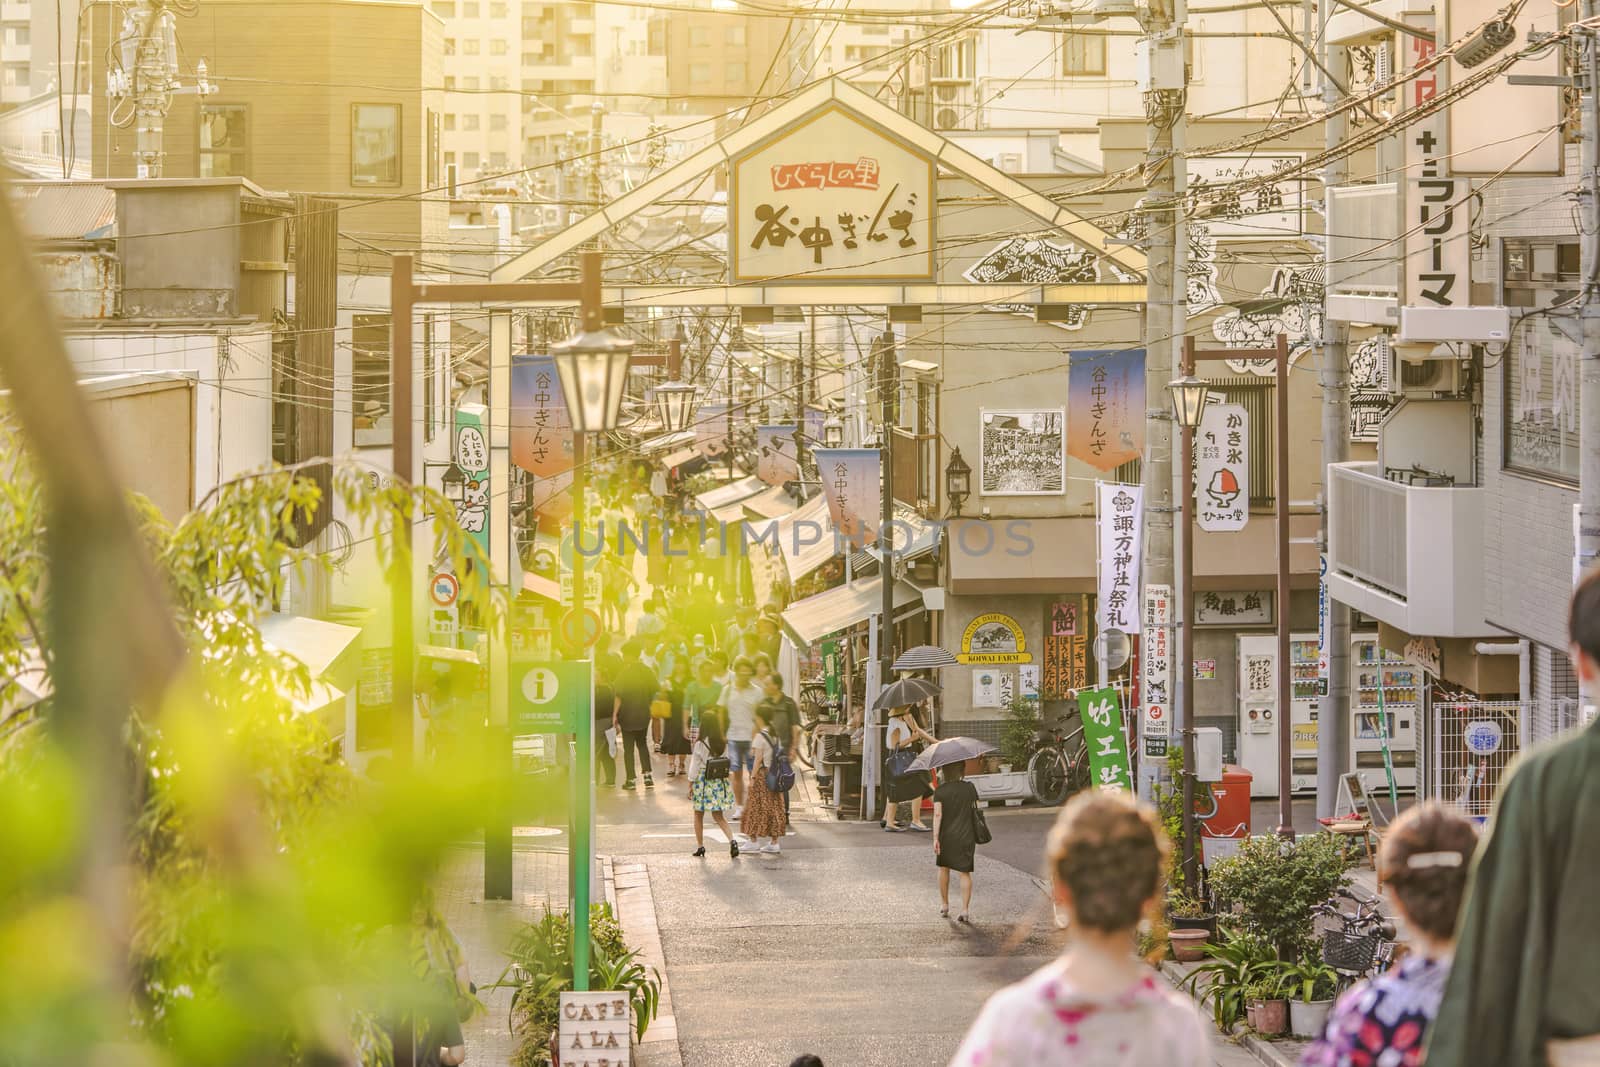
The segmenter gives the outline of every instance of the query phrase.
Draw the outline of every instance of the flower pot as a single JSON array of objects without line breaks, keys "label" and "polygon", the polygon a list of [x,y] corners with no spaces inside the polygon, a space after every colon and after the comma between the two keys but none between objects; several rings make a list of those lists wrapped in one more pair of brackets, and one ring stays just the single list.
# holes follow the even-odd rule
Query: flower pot
[{"label": "flower pot", "polygon": [[1266,1037],[1282,1035],[1288,1029],[1288,1002],[1283,999],[1263,999],[1257,1011],[1255,1027],[1258,1033]]},{"label": "flower pot", "polygon": [[1001,763],[998,769],[998,773],[1007,774],[1011,773],[1012,767],[1011,763]]},{"label": "flower pot", "polygon": [[1246,1005],[1246,1021],[1248,1026],[1253,1030],[1259,1031],[1259,1016],[1262,1002],[1258,999],[1249,999]]},{"label": "flower pot", "polygon": [[1176,929],[1169,930],[1168,939],[1175,958],[1180,962],[1199,962],[1205,958],[1204,946],[1209,939],[1209,933],[1203,929]]},{"label": "flower pot", "polygon": [[1290,1019],[1290,1032],[1296,1035],[1307,1037],[1316,1037],[1321,1034],[1333,1002],[1331,999],[1308,1002],[1297,998],[1290,1001],[1289,1007]]},{"label": "flower pot", "polygon": [[1203,915],[1201,916],[1169,916],[1169,924],[1173,930],[1205,930],[1211,938],[1216,936],[1216,915]]}]

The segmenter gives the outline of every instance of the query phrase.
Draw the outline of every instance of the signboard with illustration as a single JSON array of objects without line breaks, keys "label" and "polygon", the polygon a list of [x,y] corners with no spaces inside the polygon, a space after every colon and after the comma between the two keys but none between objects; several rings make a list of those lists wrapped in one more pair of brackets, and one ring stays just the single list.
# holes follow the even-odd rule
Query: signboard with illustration
[{"label": "signboard with illustration", "polygon": [[541,478],[550,478],[571,470],[574,463],[574,442],[568,410],[553,360],[547,356],[514,358],[511,370],[510,433],[511,460],[516,466]]},{"label": "signboard with illustration", "polygon": [[1085,743],[1090,762],[1092,783],[1102,788],[1130,789],[1132,781],[1119,693],[1112,686],[1079,693],[1079,705]]},{"label": "signboard with illustration", "polygon": [[1032,655],[1027,649],[1021,625],[1012,617],[1002,613],[986,613],[976,617],[968,624],[963,633],[957,660],[965,664],[1016,664],[1032,662]]},{"label": "signboard with illustration", "polygon": [[1249,519],[1249,440],[1248,413],[1242,405],[1211,403],[1205,408],[1194,442],[1194,470],[1197,524],[1201,530],[1215,532],[1243,530]]},{"label": "signboard with illustration", "polygon": [[477,547],[483,560],[489,557],[489,477],[488,412],[483,404],[462,404],[455,411],[453,457],[457,466],[465,476],[462,499],[456,504],[456,521]]},{"label": "signboard with illustration", "polygon": [[934,215],[937,207],[934,158],[835,104],[827,104],[732,160],[728,210],[731,281],[735,284],[776,279],[834,281],[842,279],[933,280],[936,272]]},{"label": "signboard with illustration", "polygon": [[881,452],[877,449],[818,449],[814,454],[831,521],[836,533],[858,549],[874,541],[881,521]]},{"label": "signboard with illustration", "polygon": [[1141,349],[1074,351],[1070,354],[1068,400],[1068,455],[1106,473],[1142,455],[1145,429],[1145,351]]}]

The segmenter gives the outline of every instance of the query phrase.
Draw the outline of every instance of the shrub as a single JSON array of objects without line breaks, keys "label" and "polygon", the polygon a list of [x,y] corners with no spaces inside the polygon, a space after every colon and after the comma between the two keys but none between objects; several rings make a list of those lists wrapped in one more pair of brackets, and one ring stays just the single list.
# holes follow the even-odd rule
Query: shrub
[{"label": "shrub", "polygon": [[1001,758],[1015,770],[1025,770],[1041,725],[1041,719],[1036,702],[1017,698],[1011,703],[1002,727],[1000,745]]},{"label": "shrub", "polygon": [[1230,922],[1276,947],[1281,958],[1293,960],[1314,947],[1312,908],[1349,883],[1346,873],[1348,862],[1338,842],[1324,833],[1289,841],[1272,836],[1256,836],[1243,841],[1238,852],[1211,865],[1210,886],[1221,911],[1231,910]]}]

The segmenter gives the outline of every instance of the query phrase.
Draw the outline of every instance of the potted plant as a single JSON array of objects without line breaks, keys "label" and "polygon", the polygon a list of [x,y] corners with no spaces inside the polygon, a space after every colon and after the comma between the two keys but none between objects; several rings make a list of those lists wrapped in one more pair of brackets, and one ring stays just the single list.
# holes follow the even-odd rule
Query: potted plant
[{"label": "potted plant", "polygon": [[1313,909],[1350,882],[1346,873],[1348,862],[1338,842],[1329,834],[1303,836],[1292,842],[1268,834],[1244,839],[1234,855],[1215,861],[1210,867],[1210,887],[1221,911],[1232,911],[1239,926],[1275,948],[1279,957],[1290,961],[1317,953],[1313,930]]},{"label": "potted plant", "polygon": [[1167,909],[1173,929],[1196,929],[1205,930],[1209,938],[1216,935],[1216,918],[1213,912],[1199,896],[1180,890],[1174,890],[1169,893],[1167,900]]},{"label": "potted plant", "polygon": [[1271,964],[1259,967],[1245,993],[1249,1023],[1262,1036],[1270,1037],[1284,1034],[1288,1028],[1288,1004],[1285,994],[1285,974],[1282,962],[1274,960]]},{"label": "potted plant", "polygon": [[1041,718],[1035,701],[1019,698],[1012,701],[1002,724],[999,748],[999,764],[1002,772],[1017,768],[1026,768],[1041,727]]},{"label": "potted plant", "polygon": [[1193,969],[1180,984],[1212,1009],[1214,1023],[1220,1032],[1227,1033],[1247,1014],[1247,993],[1269,968],[1276,968],[1277,961],[1269,946],[1259,939],[1246,933],[1237,933],[1218,943],[1205,944],[1201,949],[1208,959]]},{"label": "potted plant", "polygon": [[1319,960],[1307,958],[1286,968],[1285,978],[1291,984],[1287,991],[1291,994],[1289,1005],[1290,1032],[1296,1035],[1314,1037],[1320,1034],[1332,1005],[1337,975],[1333,969]]}]

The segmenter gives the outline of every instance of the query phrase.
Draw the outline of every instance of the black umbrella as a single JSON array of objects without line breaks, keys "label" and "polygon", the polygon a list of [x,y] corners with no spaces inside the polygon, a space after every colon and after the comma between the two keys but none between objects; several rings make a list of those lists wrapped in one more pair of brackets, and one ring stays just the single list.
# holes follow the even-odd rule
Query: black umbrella
[{"label": "black umbrella", "polygon": [[898,671],[930,670],[959,664],[957,658],[941,647],[932,645],[920,645],[907,650],[893,662],[891,669]]},{"label": "black umbrella", "polygon": [[938,741],[925,749],[908,768],[906,773],[930,770],[951,764],[960,763],[995,750],[995,745],[969,737],[955,737]]},{"label": "black umbrella", "polygon": [[939,694],[942,690],[940,686],[926,679],[913,677],[900,679],[890,684],[883,689],[874,705],[874,710],[915,704]]}]

